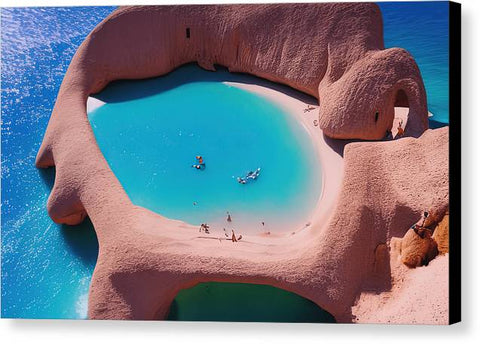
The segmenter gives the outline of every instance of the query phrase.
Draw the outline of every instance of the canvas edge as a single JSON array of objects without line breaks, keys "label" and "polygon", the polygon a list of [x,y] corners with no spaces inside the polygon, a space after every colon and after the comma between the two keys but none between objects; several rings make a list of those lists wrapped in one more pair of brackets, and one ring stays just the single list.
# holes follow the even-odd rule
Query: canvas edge
[{"label": "canvas edge", "polygon": [[449,235],[449,324],[454,324],[461,321],[461,220],[461,4],[449,1],[449,107],[450,129],[449,154],[450,188],[449,195],[450,199],[449,203],[450,209],[449,226],[451,229]]}]

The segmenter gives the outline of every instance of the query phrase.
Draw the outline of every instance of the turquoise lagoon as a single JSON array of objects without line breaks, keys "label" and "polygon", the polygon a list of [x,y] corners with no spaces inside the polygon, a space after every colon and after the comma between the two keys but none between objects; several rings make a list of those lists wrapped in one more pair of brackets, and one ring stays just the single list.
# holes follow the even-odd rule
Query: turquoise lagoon
[{"label": "turquoise lagoon", "polygon": [[[236,232],[253,234],[265,231],[298,230],[306,225],[319,199],[321,190],[321,170],[318,155],[309,134],[296,118],[265,98],[226,83],[230,81],[260,84],[270,84],[252,76],[233,75],[222,69],[216,72],[205,71],[194,65],[186,65],[163,77],[138,81],[121,81],[113,83],[95,97],[107,103],[88,114],[98,144],[107,161],[134,204],[145,207],[167,217],[182,220],[192,224],[210,223],[212,229],[226,227],[226,211],[231,214],[233,221],[227,229],[234,227]],[[236,179],[261,168],[259,177],[241,185]],[[193,168],[199,155],[205,160],[205,170]]]},{"label": "turquoise lagoon", "polygon": [[[90,220],[79,226],[63,226],[53,223],[47,214],[45,205],[54,181],[54,169],[40,171],[34,167],[35,156],[41,143],[61,82],[74,53],[89,32],[116,8],[110,7],[41,7],[35,8],[1,8],[2,70],[1,109],[2,115],[1,142],[2,155],[1,166],[2,175],[1,262],[1,316],[13,318],[86,318],[88,288],[98,253],[98,243]],[[448,125],[449,117],[457,115],[448,113],[448,2],[390,2],[379,4],[383,16],[385,47],[405,47],[416,59],[426,86],[429,110],[434,114],[430,126]],[[198,300],[218,294],[218,300],[225,300],[224,292],[232,293],[229,300],[238,301],[239,286],[226,285],[225,291],[201,285],[178,295],[170,316],[177,319],[190,318],[195,309],[181,309],[195,306],[194,302],[184,303],[191,298],[190,292],[197,293]],[[293,302],[299,298],[295,294],[281,309],[272,307],[273,314],[264,315],[263,320],[287,319]],[[243,286],[246,293],[262,307],[266,290],[260,286],[254,294],[255,286]],[[213,173],[210,167],[216,164],[209,154],[202,152],[205,156],[208,167],[204,172]],[[222,301],[225,308],[219,314],[224,317],[230,316],[226,312],[233,311]],[[263,186],[259,183],[251,188],[242,191],[254,192]],[[233,173],[242,173],[242,166],[234,169]],[[235,221],[239,220],[238,214],[231,209]],[[269,174],[265,167],[261,179]],[[246,164],[245,170],[257,167]],[[212,318],[212,314],[197,315]],[[206,206],[199,202],[199,209]],[[253,315],[257,310],[249,308]],[[189,165],[192,158],[188,153]],[[179,106],[185,101],[182,97]]]}]

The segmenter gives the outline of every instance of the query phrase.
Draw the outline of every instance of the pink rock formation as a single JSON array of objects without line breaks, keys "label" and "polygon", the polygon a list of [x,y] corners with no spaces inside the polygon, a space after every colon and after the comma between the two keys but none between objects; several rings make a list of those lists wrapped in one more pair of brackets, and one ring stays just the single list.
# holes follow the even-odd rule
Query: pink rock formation
[{"label": "pink rock formation", "polygon": [[433,234],[433,238],[437,244],[438,245],[438,249],[440,254],[445,254],[449,252],[449,215],[448,212],[436,227]]},{"label": "pink rock formation", "polygon": [[[93,222],[99,242],[99,256],[92,280],[89,299],[89,317],[97,319],[157,319],[166,317],[171,302],[179,290],[206,281],[238,282],[268,284],[288,290],[310,299],[342,321],[351,321],[349,315],[355,298],[372,275],[387,270],[374,264],[387,251],[375,249],[393,235],[401,236],[424,210],[448,206],[448,128],[425,132],[419,139],[407,138],[391,142],[355,143],[346,145],[344,181],[335,211],[330,220],[313,222],[309,228],[294,236],[253,238],[233,247],[197,236],[197,230],[186,224],[168,219],[132,204],[99,150],[86,115],[86,101],[88,96],[99,91],[112,80],[145,78],[164,74],[183,64],[196,61],[204,68],[213,69],[216,63],[226,66],[232,71],[249,73],[290,86],[320,98],[320,125],[326,135],[337,138],[380,139],[393,122],[393,106],[408,101],[410,111],[406,134],[417,136],[427,128],[424,86],[414,61],[405,51],[398,49],[383,50],[381,15],[377,5],[364,3],[323,4],[133,7],[120,8],[97,26],[78,49],[63,80],[47,131],[37,157],[37,167],[56,166],[56,181],[46,206],[54,222],[74,224],[81,222],[87,213]],[[190,38],[186,37],[186,28],[190,29]]]},{"label": "pink rock formation", "polygon": [[448,303],[444,301],[449,298],[448,261],[448,255],[440,256],[435,259],[427,266],[410,269],[392,257],[392,275],[393,285],[391,289],[382,293],[372,292],[363,292],[352,310],[356,323],[400,324],[447,325],[449,321],[448,312]]},{"label": "pink rock formation", "polygon": [[437,256],[438,252],[438,246],[428,230],[421,232],[415,232],[415,230],[411,228],[406,233],[401,242],[401,259],[402,263],[409,267],[413,268],[425,265]]},{"label": "pink rock formation", "polygon": [[404,106],[409,107],[408,119],[406,123],[405,134],[418,137],[422,132],[428,128],[428,112],[426,102],[426,94],[418,67],[408,52],[398,47],[385,50],[377,50],[366,53],[364,57],[353,64],[347,71],[336,76],[332,76],[328,73],[322,81],[319,88],[320,104],[320,127],[327,136],[342,139],[357,138],[371,140],[384,138],[387,130],[392,130],[395,106]]}]

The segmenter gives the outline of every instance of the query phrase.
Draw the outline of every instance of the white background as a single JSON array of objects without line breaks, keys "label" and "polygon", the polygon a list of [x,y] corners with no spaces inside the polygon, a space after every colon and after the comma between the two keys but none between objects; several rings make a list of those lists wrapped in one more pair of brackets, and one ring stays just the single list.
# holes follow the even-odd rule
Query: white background
[{"label": "white background", "polygon": [[[59,342],[89,344],[100,342],[107,344],[114,343],[132,343],[137,344],[150,342],[191,343],[293,343],[370,343],[374,342],[393,343],[474,343],[480,340],[480,318],[476,313],[476,308],[480,306],[480,294],[479,237],[480,227],[474,220],[479,210],[478,194],[480,194],[479,181],[473,177],[480,175],[479,162],[480,134],[479,130],[480,114],[473,104],[480,99],[478,83],[480,79],[478,64],[480,60],[480,0],[460,0],[462,6],[462,204],[462,323],[451,326],[414,326],[293,324],[217,323],[132,322],[120,321],[17,320],[0,319],[0,343],[55,343]],[[1,6],[29,6],[52,5],[60,6],[85,5],[156,4],[179,3],[233,3],[242,2],[238,0],[195,1],[183,0],[55,0],[2,0]],[[287,2],[250,0],[245,2]],[[312,2],[307,0],[298,0],[297,2]]]}]

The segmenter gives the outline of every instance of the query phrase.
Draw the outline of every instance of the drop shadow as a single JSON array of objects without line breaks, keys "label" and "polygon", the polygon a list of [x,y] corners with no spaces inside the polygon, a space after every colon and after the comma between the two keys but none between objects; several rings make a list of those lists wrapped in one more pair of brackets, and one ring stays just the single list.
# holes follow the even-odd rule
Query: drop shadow
[{"label": "drop shadow", "polygon": [[318,105],[318,100],[314,97],[294,89],[286,85],[276,83],[245,73],[233,73],[228,71],[228,68],[220,65],[215,65],[216,71],[208,71],[201,68],[195,63],[189,63],[179,67],[167,74],[153,78],[129,80],[117,80],[110,83],[100,92],[91,96],[108,103],[115,103],[144,98],[160,93],[168,91],[185,84],[200,82],[237,82],[246,84],[257,85],[278,91],[312,106]]}]

